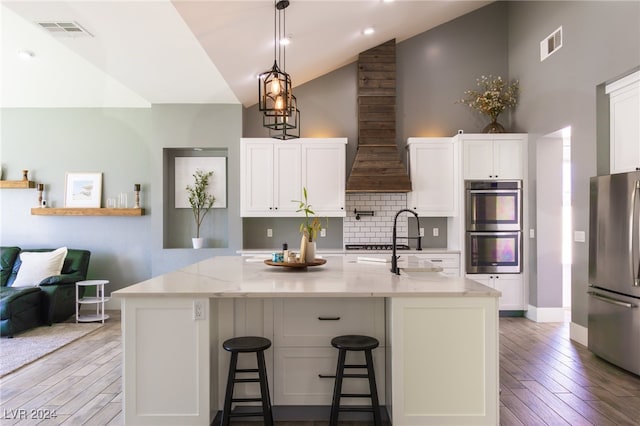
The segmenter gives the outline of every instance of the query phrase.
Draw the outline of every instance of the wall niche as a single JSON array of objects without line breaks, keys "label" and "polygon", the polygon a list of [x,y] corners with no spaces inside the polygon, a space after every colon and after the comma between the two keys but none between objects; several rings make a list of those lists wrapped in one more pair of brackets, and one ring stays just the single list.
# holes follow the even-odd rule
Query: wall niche
[{"label": "wall niche", "polygon": [[197,167],[206,171],[214,170],[211,186],[215,189],[213,193],[216,198],[213,208],[206,215],[200,228],[200,237],[204,238],[203,249],[229,248],[227,195],[228,153],[227,148],[163,148],[163,248],[167,249],[182,248],[192,248],[192,238],[196,236],[196,226],[193,213],[184,200],[186,183],[193,184],[193,177],[185,179],[185,174],[192,174]]}]

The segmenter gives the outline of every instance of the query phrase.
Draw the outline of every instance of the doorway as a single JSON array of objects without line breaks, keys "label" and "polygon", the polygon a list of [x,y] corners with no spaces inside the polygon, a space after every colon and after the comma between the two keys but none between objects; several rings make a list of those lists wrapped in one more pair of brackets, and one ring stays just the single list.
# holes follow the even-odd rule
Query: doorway
[{"label": "doorway", "polygon": [[567,127],[544,136],[536,142],[537,169],[536,200],[537,235],[537,281],[536,300],[540,321],[570,321],[571,291],[571,217],[571,128]]}]

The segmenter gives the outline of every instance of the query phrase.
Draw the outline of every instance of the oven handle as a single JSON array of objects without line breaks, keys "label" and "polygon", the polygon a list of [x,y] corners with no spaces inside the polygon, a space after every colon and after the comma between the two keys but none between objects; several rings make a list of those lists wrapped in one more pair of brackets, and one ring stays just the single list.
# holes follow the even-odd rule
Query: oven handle
[{"label": "oven handle", "polygon": [[589,291],[588,294],[595,298],[600,300],[604,302],[628,308],[635,308],[638,306],[631,303],[626,302],[615,299],[598,293],[593,291]]},{"label": "oven handle", "polygon": [[518,189],[488,189],[478,190],[468,189],[467,192],[471,194],[493,194],[498,193],[502,194],[507,193],[515,193],[520,194],[522,190]]}]

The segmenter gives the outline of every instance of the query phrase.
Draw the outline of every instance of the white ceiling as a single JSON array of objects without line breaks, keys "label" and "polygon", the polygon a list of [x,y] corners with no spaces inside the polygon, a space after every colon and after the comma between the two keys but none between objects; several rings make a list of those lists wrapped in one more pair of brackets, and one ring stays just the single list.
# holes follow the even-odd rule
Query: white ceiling
[{"label": "white ceiling", "polygon": [[[201,0],[151,0],[123,1],[119,0],[43,1],[1,0],[2,52],[0,102],[3,107],[57,107],[120,106],[144,107],[154,103],[240,103],[249,107],[257,102],[257,74],[272,67],[274,56],[274,0],[243,1]],[[399,42],[488,4],[491,1],[419,1],[397,0],[391,3],[380,0],[292,0],[286,11],[286,32],[292,39],[286,50],[286,70],[291,76],[295,87],[356,60],[358,53],[394,38]],[[43,21],[75,21],[94,36],[53,36],[34,23]],[[17,52],[26,49],[36,54],[30,61],[19,58]],[[367,26],[376,30],[370,37],[361,33]]]}]

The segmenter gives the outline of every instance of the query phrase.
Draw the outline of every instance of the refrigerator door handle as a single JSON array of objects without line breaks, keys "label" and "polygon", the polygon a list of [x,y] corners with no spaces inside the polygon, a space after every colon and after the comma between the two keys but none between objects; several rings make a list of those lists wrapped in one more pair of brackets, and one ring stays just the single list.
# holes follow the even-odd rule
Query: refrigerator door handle
[{"label": "refrigerator door handle", "polygon": [[588,294],[595,298],[607,303],[609,303],[620,306],[628,308],[635,308],[638,306],[631,303],[626,302],[615,299],[598,293],[593,291],[589,291]]},{"label": "refrigerator door handle", "polygon": [[637,180],[633,186],[631,197],[631,205],[629,221],[629,255],[631,271],[633,279],[633,286],[640,286],[640,260],[639,262],[640,255],[636,256],[634,251],[635,245],[634,243],[637,235],[640,243],[640,229],[636,230],[635,225],[637,221],[635,219],[636,215],[637,195],[640,190],[640,180]]}]

